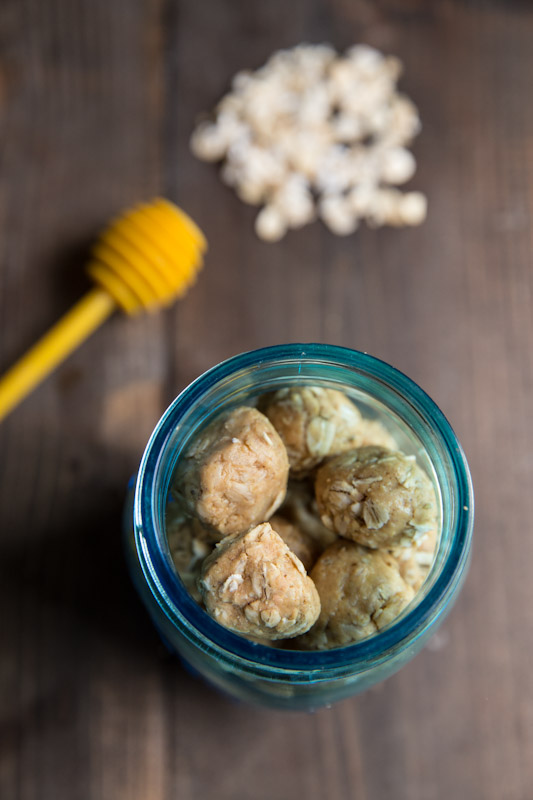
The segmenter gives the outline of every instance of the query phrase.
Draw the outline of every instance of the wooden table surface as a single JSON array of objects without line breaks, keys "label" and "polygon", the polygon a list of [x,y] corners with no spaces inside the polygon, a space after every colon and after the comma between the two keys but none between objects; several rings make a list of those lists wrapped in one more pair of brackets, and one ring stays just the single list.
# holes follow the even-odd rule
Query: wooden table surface
[{"label": "wooden table surface", "polygon": [[[0,179],[0,368],[6,368],[88,285],[81,269],[88,244],[103,223],[123,207],[162,192],[188,209],[210,238],[210,252],[202,278],[183,303],[158,316],[132,321],[116,316],[0,426],[0,797],[4,800],[271,800],[347,800],[528,800],[533,797],[532,571],[532,390],[533,6],[525,2],[437,0],[292,0],[112,0],[3,0],[0,9]],[[366,350],[404,370],[432,395],[452,422],[469,458],[477,497],[475,544],[470,575],[453,612],[425,650],[402,672],[363,695],[312,715],[252,709],[231,702],[192,678],[165,652],[130,584],[121,552],[120,518],[125,489],[154,423],[179,390],[208,367],[237,352],[274,343],[315,340]],[[194,160],[187,143],[197,113],[212,107],[237,69],[259,66],[278,47],[326,40],[342,48],[362,40],[401,57],[407,67],[401,85],[419,106],[425,127],[414,147],[419,169],[411,184],[429,194],[429,220],[417,230],[363,229],[349,238],[334,238],[320,223],[291,234],[279,244],[262,244],[253,233],[254,212],[221,184],[213,167]]]}]

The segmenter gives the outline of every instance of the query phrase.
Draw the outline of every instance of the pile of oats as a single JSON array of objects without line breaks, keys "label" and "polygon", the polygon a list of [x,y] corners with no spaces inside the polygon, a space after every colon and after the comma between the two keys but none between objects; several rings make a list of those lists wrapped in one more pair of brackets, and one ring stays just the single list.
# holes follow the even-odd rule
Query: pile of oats
[{"label": "pile of oats", "polygon": [[217,105],[212,120],[200,122],[191,138],[191,149],[197,157],[206,161],[223,161],[221,177],[245,202],[262,207],[254,223],[258,237],[268,241],[280,240],[289,229],[302,227],[319,216],[333,233],[343,235],[353,233],[362,219],[374,227],[384,225],[418,225],[425,220],[427,208],[426,196],[419,192],[402,192],[396,187],[408,181],[415,172],[416,164],[412,153],[407,149],[420,129],[419,115],[412,101],[397,90],[397,82],[402,71],[401,61],[366,45],[356,45],[341,56],[329,45],[301,45],[292,49],[277,51],[259,70],[239,72],[232,81],[232,89]]}]

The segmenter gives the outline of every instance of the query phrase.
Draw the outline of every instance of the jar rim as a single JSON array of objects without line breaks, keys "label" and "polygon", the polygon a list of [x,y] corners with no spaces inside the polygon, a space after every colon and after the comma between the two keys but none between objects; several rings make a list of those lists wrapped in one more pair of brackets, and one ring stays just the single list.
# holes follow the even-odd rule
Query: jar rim
[{"label": "jar rim", "polygon": [[[415,382],[391,365],[369,354],[335,345],[294,343],[267,347],[233,356],[206,371],[181,392],[162,415],[149,440],[142,458],[137,478],[134,501],[134,525],[136,549],[145,578],[161,609],[189,640],[223,660],[239,660],[258,672],[272,676],[272,672],[282,672],[284,676],[303,672],[318,679],[338,670],[368,668],[369,662],[379,663],[404,643],[413,640],[424,630],[429,619],[435,618],[445,609],[447,597],[452,597],[467,564],[473,525],[474,508],[472,482],[465,455],[449,422],[435,403]],[[382,382],[400,395],[431,425],[453,468],[454,483],[451,494],[457,508],[448,553],[437,579],[420,602],[381,631],[362,641],[330,650],[303,651],[282,650],[251,642],[219,625],[193,600],[170,565],[160,545],[155,516],[155,486],[165,447],[176,426],[188,409],[220,381],[247,368],[259,367],[271,363],[296,361],[312,364],[320,363],[352,368]]]}]

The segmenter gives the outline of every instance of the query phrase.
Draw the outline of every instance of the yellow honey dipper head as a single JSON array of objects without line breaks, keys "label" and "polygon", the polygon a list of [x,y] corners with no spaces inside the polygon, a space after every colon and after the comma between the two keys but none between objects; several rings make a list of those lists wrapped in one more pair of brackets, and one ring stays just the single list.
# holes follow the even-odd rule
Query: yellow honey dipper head
[{"label": "yellow honey dipper head", "polygon": [[166,199],[158,198],[149,203],[138,206],[120,215],[103,232],[94,246],[88,271],[93,280],[111,296],[117,305],[130,314],[145,310],[153,310],[168,305],[185,293],[194,281],[203,261],[203,255],[207,246],[205,238],[195,223],[182,211]]},{"label": "yellow honey dipper head", "polygon": [[0,380],[0,421],[45,377],[58,365],[119,307],[131,314],[144,310],[153,310],[167,305],[184,294],[193,282],[202,264],[206,241],[201,231],[187,215],[167,200],[159,198],[147,204],[138,206],[120,216],[102,233],[93,250],[88,272],[97,285],[75,304]]}]

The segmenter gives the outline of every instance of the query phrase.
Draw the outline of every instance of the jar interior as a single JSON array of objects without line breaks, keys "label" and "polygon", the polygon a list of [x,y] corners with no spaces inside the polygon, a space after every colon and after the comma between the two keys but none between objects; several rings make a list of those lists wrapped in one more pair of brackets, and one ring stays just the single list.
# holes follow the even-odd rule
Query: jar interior
[{"label": "jar interior", "polygon": [[379,421],[398,442],[398,448],[407,455],[414,455],[418,463],[432,481],[437,501],[438,529],[440,533],[431,567],[423,584],[417,591],[413,600],[392,624],[415,608],[427,594],[438,577],[449,551],[456,511],[449,493],[451,465],[445,455],[442,443],[425,417],[405,397],[396,387],[362,370],[320,361],[304,361],[300,358],[279,363],[261,363],[231,373],[210,382],[208,372],[203,378],[204,385],[195,392],[196,384],[192,384],[183,396],[189,393],[178,422],[168,435],[167,441],[159,459],[153,497],[155,507],[156,533],[161,550],[176,578],[181,581],[174,569],[165,533],[166,505],[173,502],[170,489],[178,461],[202,429],[223,412],[244,405],[255,405],[262,394],[282,388],[307,385],[343,391],[358,407],[365,418]]}]

